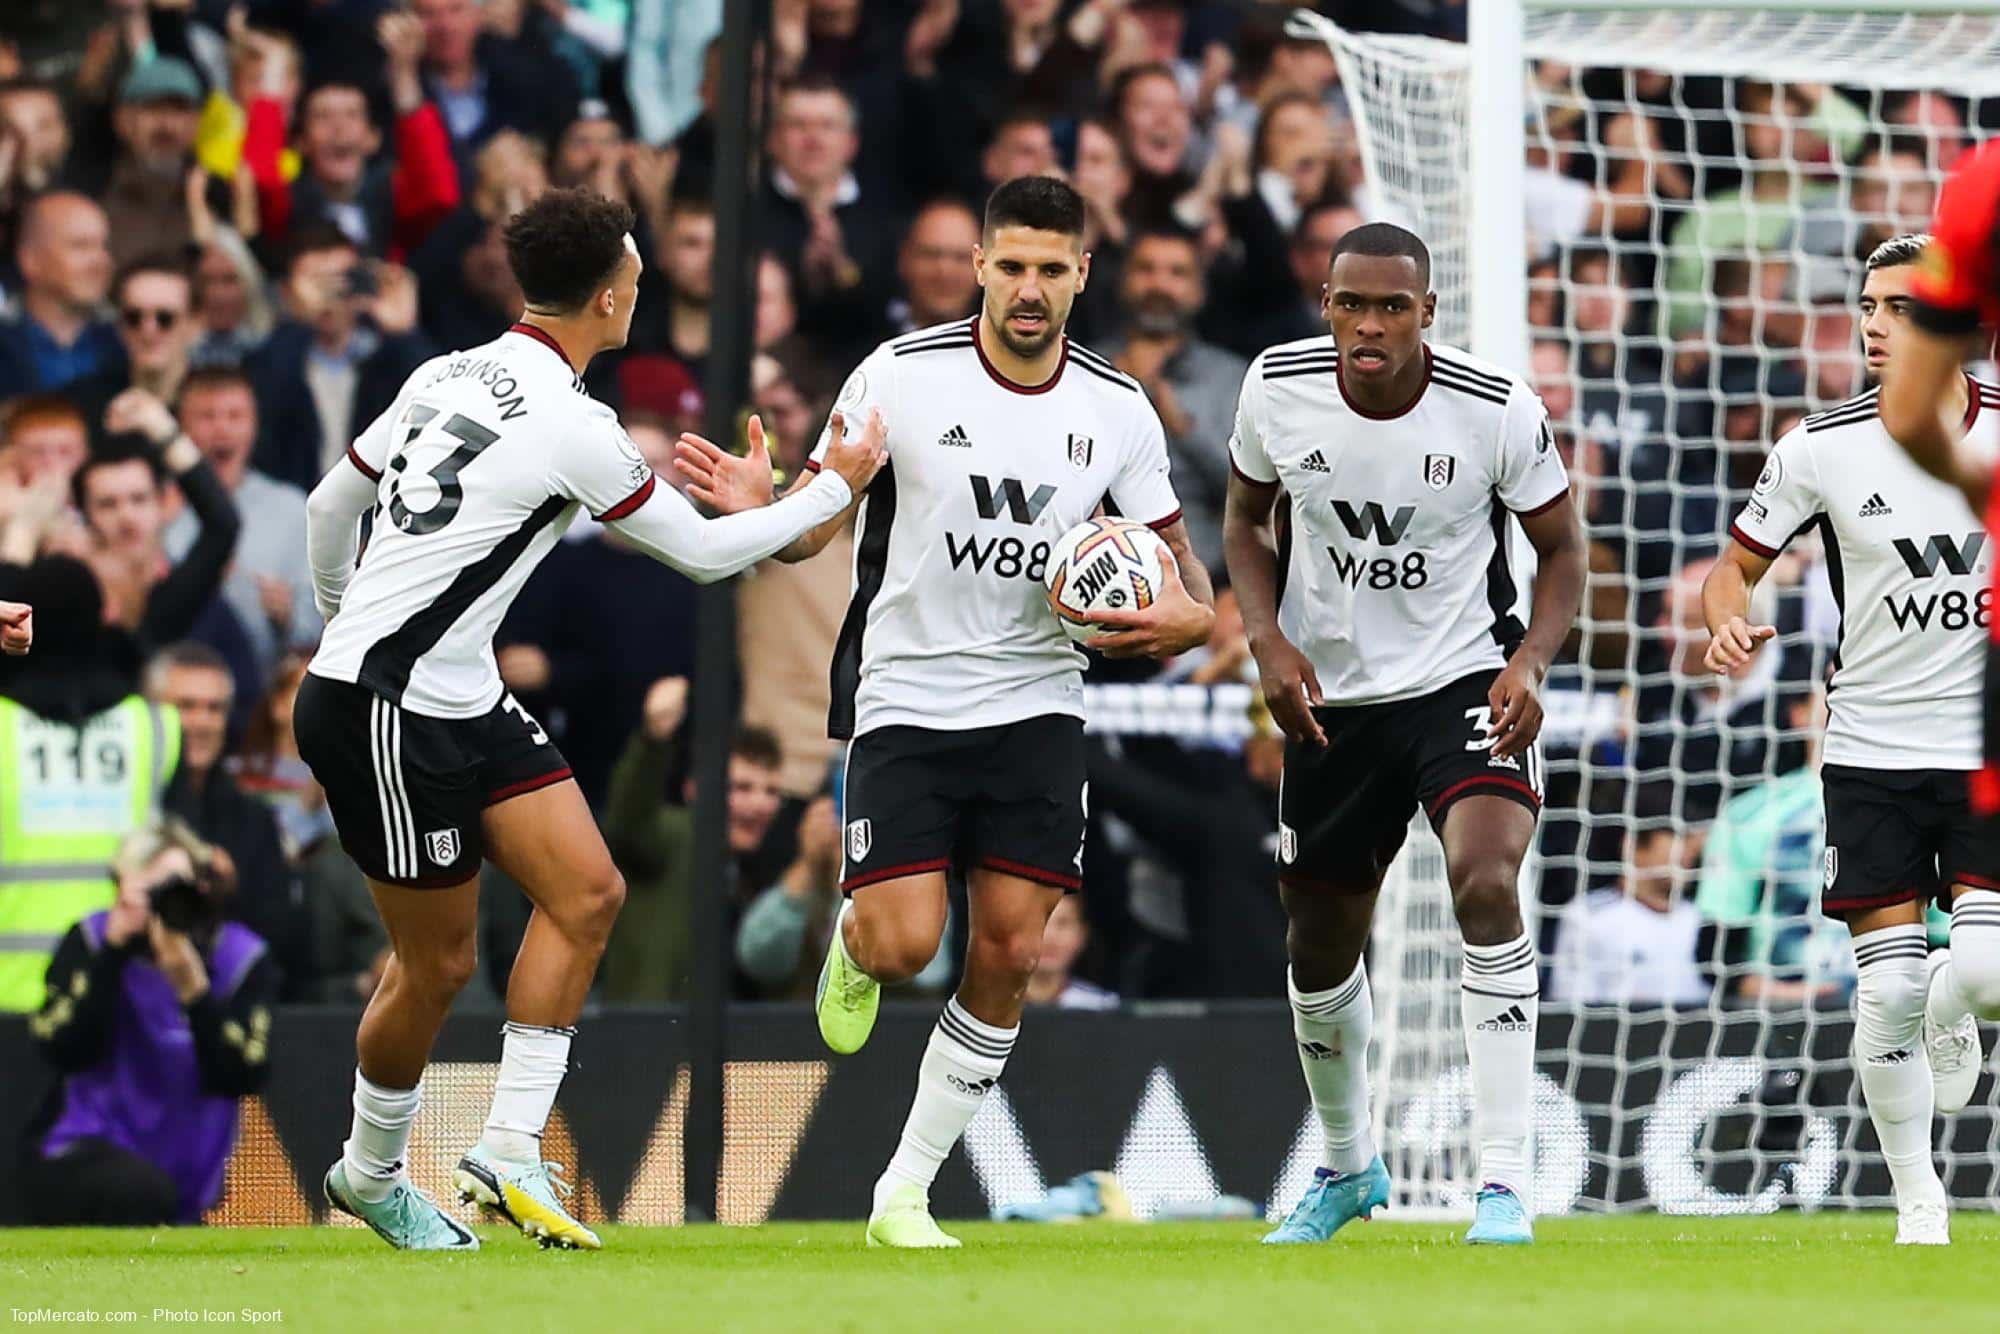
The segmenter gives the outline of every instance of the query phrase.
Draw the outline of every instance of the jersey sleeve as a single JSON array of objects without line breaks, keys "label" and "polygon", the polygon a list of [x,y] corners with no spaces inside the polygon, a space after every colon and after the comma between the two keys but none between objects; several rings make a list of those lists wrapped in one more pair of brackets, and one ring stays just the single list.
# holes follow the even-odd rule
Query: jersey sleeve
[{"label": "jersey sleeve", "polygon": [[1133,411],[1127,445],[1109,489],[1109,497],[1121,516],[1157,530],[1168,526],[1182,518],[1182,508],[1170,481],[1170,464],[1163,426],[1150,401],[1141,395]]},{"label": "jersey sleeve", "polygon": [[1518,381],[1513,386],[1501,420],[1496,492],[1503,504],[1517,515],[1531,516],[1550,508],[1568,493],[1568,477],[1556,449],[1545,407],[1537,395]]},{"label": "jersey sleeve", "polygon": [[1246,481],[1257,485],[1273,485],[1280,479],[1266,451],[1264,435],[1266,406],[1263,385],[1261,356],[1246,372],[1240,392],[1234,426],[1228,445],[1232,470]]},{"label": "jersey sleeve", "polygon": [[652,496],[658,484],[655,474],[610,410],[602,408],[589,412],[582,430],[575,432],[556,458],[553,479],[556,492],[580,503],[598,522],[611,522],[632,514]]},{"label": "jersey sleeve", "polygon": [[371,482],[379,482],[389,458],[395,419],[403,404],[400,397],[386,408],[350,444],[346,452],[347,462]]},{"label": "jersey sleeve", "polygon": [[1952,171],[1940,193],[1930,244],[1926,247],[1912,290],[1916,300],[1915,316],[1920,325],[1939,335],[1952,336],[1972,332],[1981,322],[2000,323],[2000,272],[1996,272],[1996,245],[2000,245],[2000,138],[1964,155]]},{"label": "jersey sleeve", "polygon": [[1754,554],[1769,560],[1778,556],[1789,541],[1824,510],[1819,481],[1804,425],[1787,432],[1773,448],[1750,496],[1730,527],[1731,536]]},{"label": "jersey sleeve", "polygon": [[[889,344],[883,343],[851,372],[838,394],[833,410],[843,416],[845,435],[851,439],[864,428],[871,410],[879,410],[893,426],[892,402],[896,386],[894,356]],[[809,471],[818,472],[831,439],[831,413],[805,465]]]}]

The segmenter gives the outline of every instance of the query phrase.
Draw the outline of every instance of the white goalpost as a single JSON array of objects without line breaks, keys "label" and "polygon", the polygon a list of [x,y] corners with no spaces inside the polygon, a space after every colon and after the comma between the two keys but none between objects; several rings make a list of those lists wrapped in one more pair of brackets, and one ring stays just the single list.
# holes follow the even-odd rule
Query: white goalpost
[{"label": "white goalpost", "polygon": [[[2000,127],[2000,0],[1722,4],[1667,0],[1475,0],[1469,44],[1348,32],[1305,10],[1286,29],[1332,48],[1360,146],[1370,214],[1409,224],[1430,246],[1439,313],[1432,335],[1534,378],[1575,458],[1592,537],[1602,546],[1574,659],[1550,677],[1549,804],[1541,847],[1522,875],[1523,910],[1546,948],[1626,882],[1625,831],[1673,830],[1680,902],[1700,920],[1706,995],[1546,997],[1536,1111],[1538,1212],[1646,1208],[1703,1215],[1889,1203],[1887,1180],[1848,1065],[1845,933],[1807,907],[1818,884],[1814,828],[1778,800],[1810,783],[1798,705],[1829,663],[1838,628],[1822,556],[1804,540],[1771,591],[1781,633],[1765,678],[1719,691],[1687,666],[1679,587],[1714,554],[1772,439],[1801,414],[1831,406],[1864,387],[1853,318],[1863,257],[1878,239],[1923,227],[1951,156]],[[1459,945],[1438,844],[1419,817],[1381,896],[1369,970],[1376,993],[1376,1127],[1404,1215],[1469,1213],[1472,1140],[1458,1002]],[[1960,1204],[2000,1205],[2000,1122],[1990,1074],[1971,1108],[1940,1131],[1940,1167]],[[1671,817],[1647,814],[1660,795],[1671,796]]]}]

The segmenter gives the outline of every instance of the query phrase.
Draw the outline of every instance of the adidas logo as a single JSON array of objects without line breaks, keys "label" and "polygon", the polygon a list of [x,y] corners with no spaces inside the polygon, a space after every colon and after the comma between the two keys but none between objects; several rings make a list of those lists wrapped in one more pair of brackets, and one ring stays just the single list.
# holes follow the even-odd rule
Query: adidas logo
[{"label": "adidas logo", "polygon": [[1903,1066],[1908,1064],[1914,1059],[1914,1052],[1910,1047],[1868,1056],[1866,1060],[1867,1064],[1874,1066]]},{"label": "adidas logo", "polygon": [[1300,1048],[1309,1059],[1318,1060],[1323,1060],[1331,1058],[1339,1054],[1334,1048],[1320,1042],[1303,1040],[1298,1043]]},{"label": "adidas logo", "polygon": [[997,1084],[997,1077],[988,1077],[973,1081],[966,1081],[955,1075],[946,1073],[947,1082],[959,1092],[966,1095],[978,1097],[983,1096]]},{"label": "adidas logo", "polygon": [[1519,1004],[1514,1004],[1500,1015],[1476,1024],[1476,1031],[1489,1032],[1513,1032],[1526,1031],[1531,1027],[1530,1022]]},{"label": "adidas logo", "polygon": [[1893,510],[1878,492],[1870,495],[1859,511],[1859,517],[1878,517],[1892,514]]},{"label": "adidas logo", "polygon": [[1321,451],[1315,449],[1300,465],[1303,471],[1330,473],[1331,469],[1325,460]]},{"label": "adidas logo", "polygon": [[972,443],[962,426],[956,424],[939,437],[937,444],[945,447],[970,448]]}]

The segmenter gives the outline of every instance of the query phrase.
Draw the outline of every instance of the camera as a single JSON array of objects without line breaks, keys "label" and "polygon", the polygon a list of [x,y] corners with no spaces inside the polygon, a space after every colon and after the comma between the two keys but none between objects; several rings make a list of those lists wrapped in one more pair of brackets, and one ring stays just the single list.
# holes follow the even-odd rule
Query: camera
[{"label": "camera", "polygon": [[187,935],[210,924],[216,918],[212,901],[195,879],[185,876],[176,876],[153,887],[149,892],[149,901],[152,912],[167,929]]},{"label": "camera", "polygon": [[379,293],[379,280],[375,269],[369,264],[364,262],[355,265],[346,270],[343,278],[342,289],[343,294],[350,297],[371,297]]}]

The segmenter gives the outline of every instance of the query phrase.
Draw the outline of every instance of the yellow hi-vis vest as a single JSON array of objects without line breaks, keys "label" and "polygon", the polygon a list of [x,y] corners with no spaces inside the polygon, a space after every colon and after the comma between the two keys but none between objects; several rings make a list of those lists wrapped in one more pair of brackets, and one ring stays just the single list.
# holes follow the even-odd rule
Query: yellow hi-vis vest
[{"label": "yellow hi-vis vest", "polygon": [[109,907],[117,897],[111,863],[124,837],[152,820],[180,754],[180,727],[176,711],[133,695],[77,726],[43,719],[10,699],[0,698],[0,1011],[31,1012],[44,1001],[44,979],[54,951],[68,929],[88,914]]}]

